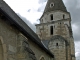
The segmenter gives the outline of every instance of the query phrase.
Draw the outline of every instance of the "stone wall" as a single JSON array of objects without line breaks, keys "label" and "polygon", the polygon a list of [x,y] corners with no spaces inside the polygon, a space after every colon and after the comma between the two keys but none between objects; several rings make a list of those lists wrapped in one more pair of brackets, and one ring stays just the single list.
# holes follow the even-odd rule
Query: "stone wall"
[{"label": "stone wall", "polygon": [[25,59],[30,60],[39,60],[41,57],[42,56],[47,60],[51,59],[51,57],[41,48],[35,44],[30,40],[18,31],[14,26],[10,25],[10,24],[7,20],[0,18],[0,57],[4,57],[2,58],[0,58],[0,60],[27,60]]},{"label": "stone wall", "polygon": [[[4,59],[4,60],[8,60],[6,59],[10,60],[12,60],[10,59],[14,60],[18,57],[16,57],[17,47],[17,37],[18,31],[10,26],[8,23],[8,21],[1,18],[0,19],[0,36],[2,37],[2,41],[1,42],[3,46],[3,53],[4,57],[3,55]],[[7,22],[7,23],[6,24],[6,22]],[[5,58],[5,56],[6,56],[6,57]]]},{"label": "stone wall", "polygon": [[[56,35],[60,35],[66,38],[68,38],[70,36],[69,32],[69,28],[68,27],[70,26],[69,21],[71,19],[66,19],[64,22],[64,20],[50,23],[45,23],[37,25],[36,26],[36,32],[40,39],[41,37],[42,40],[46,40],[47,38],[47,40],[51,38],[51,37]],[[53,26],[53,35],[50,34],[50,30],[51,32],[50,27]]]},{"label": "stone wall", "polygon": [[[52,36],[56,35],[60,35],[66,38],[69,37],[69,28],[68,27],[72,26],[70,24],[71,20],[70,15],[69,13],[64,12],[57,10],[59,11],[53,11],[45,13],[41,19],[40,20],[40,24],[36,25],[36,32],[40,39],[41,37],[41,41],[42,40],[50,39]],[[50,30],[51,32],[50,27],[51,26],[53,26],[53,35],[50,34]],[[50,15],[53,14],[53,20],[50,20]],[[63,17],[64,14],[64,19]]]},{"label": "stone wall", "polygon": [[[41,57],[44,57],[45,60],[49,60],[50,58],[50,60],[54,58],[52,58],[42,49],[37,45],[34,43],[29,39],[24,36],[25,35],[19,34],[18,38],[18,42],[17,45],[18,43],[17,49],[18,49],[17,53],[19,53],[17,55],[19,60],[23,59],[27,59],[26,58],[30,60],[34,59],[39,60],[40,60]],[[26,43],[26,44],[25,45],[25,43]],[[24,47],[25,47],[25,48],[24,49]],[[29,59],[29,57],[30,57],[30,58]]]},{"label": "stone wall", "polygon": [[51,38],[49,43],[48,46],[50,50],[54,55],[55,58],[53,59],[58,60],[66,60],[67,58],[67,50],[66,46],[67,48],[67,43],[63,37],[56,35],[58,36],[54,36]]}]

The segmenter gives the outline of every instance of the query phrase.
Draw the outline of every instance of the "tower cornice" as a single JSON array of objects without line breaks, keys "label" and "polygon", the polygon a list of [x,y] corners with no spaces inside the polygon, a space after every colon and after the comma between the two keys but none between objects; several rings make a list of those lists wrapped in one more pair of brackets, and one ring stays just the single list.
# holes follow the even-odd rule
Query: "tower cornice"
[{"label": "tower cornice", "polygon": [[34,26],[37,26],[49,24],[57,23],[61,21],[71,21],[71,18],[66,18],[68,19],[63,19],[59,20],[46,23],[35,24],[37,25]]}]

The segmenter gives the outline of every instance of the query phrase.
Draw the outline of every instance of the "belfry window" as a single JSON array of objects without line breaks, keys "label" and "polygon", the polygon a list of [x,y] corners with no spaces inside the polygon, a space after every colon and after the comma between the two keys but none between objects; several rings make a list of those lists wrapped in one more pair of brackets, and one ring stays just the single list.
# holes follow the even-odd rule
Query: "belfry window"
[{"label": "belfry window", "polygon": [[56,43],[56,46],[58,46],[58,43]]},{"label": "belfry window", "polygon": [[65,15],[63,13],[63,19],[65,19]]},{"label": "belfry window", "polygon": [[50,29],[50,34],[53,35],[53,26],[51,26]]},{"label": "belfry window", "polygon": [[51,20],[53,20],[53,14],[51,14],[50,17]]},{"label": "belfry window", "polygon": [[61,22],[60,23],[61,25]]}]

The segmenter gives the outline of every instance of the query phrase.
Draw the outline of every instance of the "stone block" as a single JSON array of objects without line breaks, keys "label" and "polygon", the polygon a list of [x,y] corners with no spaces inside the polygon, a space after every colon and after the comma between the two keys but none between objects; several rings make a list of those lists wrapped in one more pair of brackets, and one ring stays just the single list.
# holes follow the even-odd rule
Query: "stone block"
[{"label": "stone block", "polygon": [[16,53],[16,47],[15,47],[11,45],[9,45],[9,51]]}]

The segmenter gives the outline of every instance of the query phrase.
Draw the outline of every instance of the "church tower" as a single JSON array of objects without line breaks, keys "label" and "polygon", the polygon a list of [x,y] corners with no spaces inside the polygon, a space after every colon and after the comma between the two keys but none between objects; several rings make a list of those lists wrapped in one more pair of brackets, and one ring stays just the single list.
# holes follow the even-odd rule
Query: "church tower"
[{"label": "church tower", "polygon": [[71,23],[71,18],[70,14],[67,10],[62,0],[48,0],[48,2],[47,3],[44,11],[43,14],[40,19],[40,24],[37,24],[36,27],[36,32],[39,37],[43,43],[44,43],[47,48],[48,46],[48,48],[54,55],[54,60],[75,60],[75,54],[74,41],[72,32]]}]

